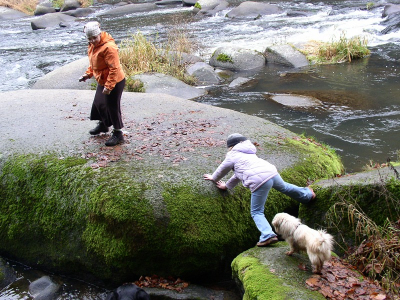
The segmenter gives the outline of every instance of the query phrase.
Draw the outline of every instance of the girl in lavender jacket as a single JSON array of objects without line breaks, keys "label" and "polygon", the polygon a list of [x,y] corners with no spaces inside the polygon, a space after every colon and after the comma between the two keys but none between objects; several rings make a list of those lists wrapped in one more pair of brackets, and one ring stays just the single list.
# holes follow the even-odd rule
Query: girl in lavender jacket
[{"label": "girl in lavender jacket", "polygon": [[[264,208],[270,188],[273,188],[285,194],[302,203],[306,203],[315,198],[315,194],[311,188],[307,187],[299,187],[295,185],[284,182],[278,172],[276,167],[268,162],[256,156],[256,148],[252,142],[242,135],[238,133],[234,133],[229,136],[227,140],[227,146],[229,150],[224,160],[219,166],[213,174],[204,174],[204,179],[215,182],[218,188],[224,190],[233,188],[241,181],[244,187],[249,188],[251,192],[251,215],[257,227],[261,233],[257,246],[262,247],[278,242],[277,236],[272,229],[264,214]],[[235,173],[226,183],[220,180],[232,169]]]}]

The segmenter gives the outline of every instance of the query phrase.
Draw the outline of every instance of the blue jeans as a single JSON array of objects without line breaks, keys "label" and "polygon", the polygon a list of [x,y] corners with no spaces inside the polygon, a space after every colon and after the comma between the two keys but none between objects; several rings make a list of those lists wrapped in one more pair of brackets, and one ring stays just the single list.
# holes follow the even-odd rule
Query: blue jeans
[{"label": "blue jeans", "polygon": [[311,200],[312,194],[311,190],[306,187],[299,187],[293,184],[287,183],[283,180],[279,174],[278,174],[266,182],[262,185],[255,191],[251,195],[251,215],[258,229],[261,233],[259,241],[261,242],[273,237],[276,236],[271,227],[264,214],[264,209],[268,194],[271,188],[273,188],[294,199],[304,204],[309,202]]}]

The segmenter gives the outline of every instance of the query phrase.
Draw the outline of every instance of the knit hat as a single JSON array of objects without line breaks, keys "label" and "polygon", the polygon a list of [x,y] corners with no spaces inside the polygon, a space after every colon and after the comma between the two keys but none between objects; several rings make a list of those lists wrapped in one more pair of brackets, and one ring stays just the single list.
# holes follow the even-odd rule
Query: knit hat
[{"label": "knit hat", "polygon": [[232,147],[241,142],[247,140],[247,138],[242,135],[238,133],[234,133],[230,135],[229,135],[227,139],[227,146],[228,148]]},{"label": "knit hat", "polygon": [[95,37],[99,35],[101,33],[100,26],[99,22],[95,21],[90,21],[92,22],[88,22],[84,27],[84,31],[87,37],[88,38]]}]

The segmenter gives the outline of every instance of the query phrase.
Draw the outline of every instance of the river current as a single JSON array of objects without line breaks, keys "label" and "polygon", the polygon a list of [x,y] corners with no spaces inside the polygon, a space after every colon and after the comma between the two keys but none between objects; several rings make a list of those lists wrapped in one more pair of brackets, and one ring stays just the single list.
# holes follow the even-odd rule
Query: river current
[{"label": "river current", "polygon": [[[194,101],[234,110],[266,119],[297,133],[312,136],[334,148],[342,158],[347,172],[359,171],[370,161],[383,163],[388,158],[398,160],[397,151],[400,147],[399,139],[400,123],[400,87],[399,82],[400,64],[400,30],[384,35],[379,32],[386,27],[381,24],[383,7],[386,1],[376,1],[373,9],[366,9],[368,1],[355,0],[349,1],[279,1],[273,1],[285,11],[281,14],[266,16],[256,20],[232,20],[225,17],[229,9],[212,16],[197,18],[192,13],[192,8],[179,5],[161,6],[155,11],[111,18],[98,15],[101,11],[111,9],[111,5],[98,5],[94,14],[79,20],[69,27],[32,31],[30,23],[31,17],[14,21],[0,21],[0,63],[2,67],[2,82],[0,92],[30,88],[40,77],[57,68],[85,56],[87,44],[82,30],[84,23],[90,20],[99,20],[104,30],[112,34],[118,43],[139,31],[151,39],[162,39],[171,27],[183,22],[200,48],[197,54],[207,61],[215,49],[221,46],[238,46],[263,52],[267,46],[282,43],[296,44],[311,40],[331,41],[343,34],[348,38],[360,35],[367,39],[371,55],[363,59],[341,64],[312,66],[304,72],[297,73],[284,67],[270,66],[251,76],[258,80],[251,88],[230,89],[225,86],[213,87],[208,95]],[[322,96],[323,105],[313,110],[299,110],[282,106],[265,98],[265,93],[292,93]],[[27,292],[17,288],[0,291],[0,299],[31,299]],[[59,299],[94,299],[104,290],[100,289],[95,292],[90,288],[80,295],[66,296]],[[300,11],[308,13],[308,17],[287,17],[287,11]],[[232,6],[242,2],[231,0]]]}]

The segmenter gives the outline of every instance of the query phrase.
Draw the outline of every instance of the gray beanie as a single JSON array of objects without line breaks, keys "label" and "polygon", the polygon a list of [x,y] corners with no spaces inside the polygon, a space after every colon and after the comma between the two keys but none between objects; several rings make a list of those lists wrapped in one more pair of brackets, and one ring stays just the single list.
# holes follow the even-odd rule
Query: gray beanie
[{"label": "gray beanie", "polygon": [[95,21],[90,21],[92,22],[88,22],[84,27],[84,31],[87,37],[88,38],[95,37],[99,35],[101,33],[100,26],[99,22]]},{"label": "gray beanie", "polygon": [[234,133],[230,135],[229,135],[227,139],[227,146],[228,148],[232,147],[241,142],[247,140],[247,138],[242,135],[238,133]]}]

